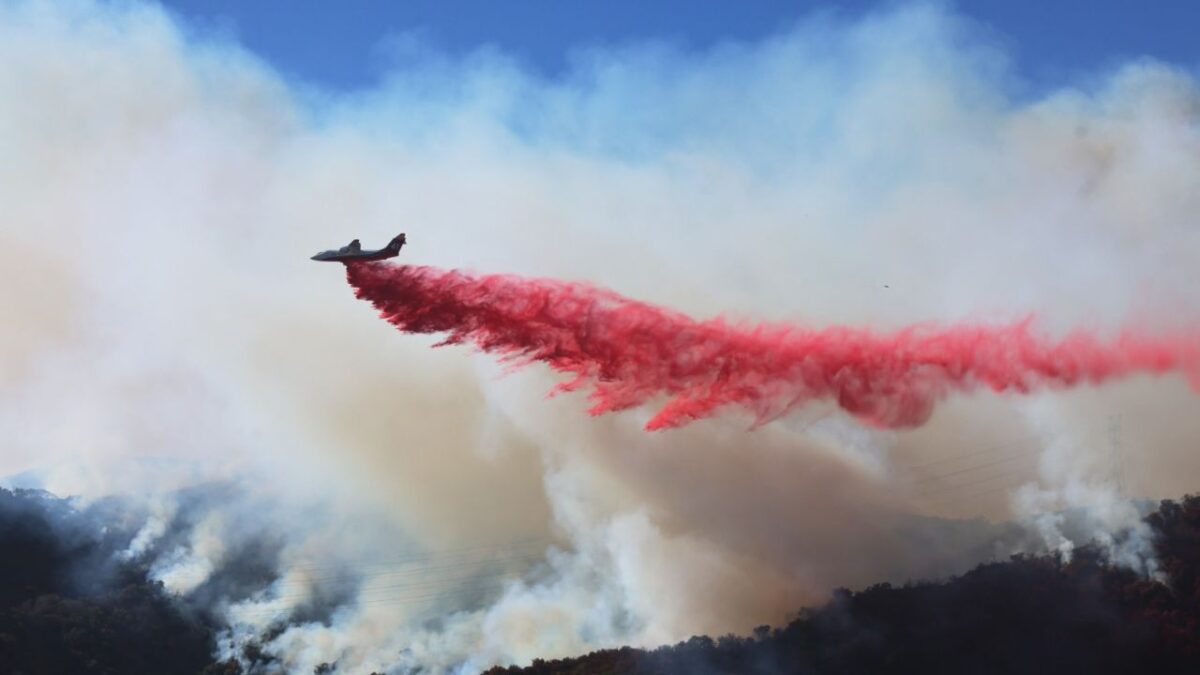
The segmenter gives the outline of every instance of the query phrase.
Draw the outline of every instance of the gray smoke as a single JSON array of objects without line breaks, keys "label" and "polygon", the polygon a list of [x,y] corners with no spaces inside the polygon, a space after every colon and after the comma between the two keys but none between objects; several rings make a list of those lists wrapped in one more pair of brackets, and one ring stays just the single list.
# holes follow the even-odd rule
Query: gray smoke
[{"label": "gray smoke", "polygon": [[865,429],[833,410],[812,408],[751,433],[736,415],[648,435],[642,409],[592,420],[574,395],[545,400],[554,378],[537,368],[514,374],[464,349],[430,350],[431,339],[399,335],[350,296],[339,267],[311,264],[308,255],[358,237],[370,245],[408,231],[407,257],[429,264],[587,280],[698,315],[895,327],[916,321],[1005,320],[1036,313],[1047,328],[1194,325],[1200,305],[1191,283],[1200,248],[1200,95],[1195,74],[1150,61],[1125,63],[1058,90],[1031,91],[980,27],[940,7],[916,4],[850,22],[819,16],[757,43],[727,43],[698,54],[655,43],[582,50],[565,76],[545,80],[491,49],[455,59],[414,43],[373,89],[339,94],[288,80],[225,38],[185,24],[153,5],[77,1],[0,3],[0,244],[0,308],[8,322],[0,337],[0,475],[86,501],[116,495],[138,502],[145,516],[124,556],[146,561],[170,590],[225,617],[222,655],[239,658],[252,643],[296,673],[330,662],[348,674],[426,668],[466,671],[620,644],[649,645],[776,622],[836,587],[954,574],[982,560],[1102,538],[1116,560],[1154,572],[1131,498],[1179,496],[1200,477],[1200,405],[1185,383],[1171,377],[1021,399],[982,394],[949,401],[924,428],[901,433]]}]

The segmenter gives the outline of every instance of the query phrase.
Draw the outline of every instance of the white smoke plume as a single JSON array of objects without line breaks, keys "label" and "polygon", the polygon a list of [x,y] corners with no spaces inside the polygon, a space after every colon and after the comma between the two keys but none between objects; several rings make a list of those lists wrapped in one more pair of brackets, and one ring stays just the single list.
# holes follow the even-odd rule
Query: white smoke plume
[{"label": "white smoke plume", "polygon": [[592,420],[573,395],[544,400],[551,376],[535,369],[511,375],[466,349],[428,350],[430,340],[397,334],[346,289],[340,266],[312,264],[307,256],[359,236],[367,245],[407,231],[406,257],[441,266],[584,279],[695,314],[893,327],[915,321],[1004,320],[1035,313],[1048,328],[1189,325],[1200,317],[1193,272],[1200,255],[1200,91],[1195,73],[1151,61],[1128,62],[1050,91],[1029,87],[984,29],[942,8],[915,4],[852,21],[817,16],[757,43],[727,43],[699,53],[651,43],[579,51],[565,75],[545,80],[491,49],[457,59],[413,45],[373,89],[332,93],[286,79],[222,36],[204,33],[151,4],[79,2],[0,2],[0,307],[6,322],[0,337],[0,476],[89,500],[116,494],[142,504],[146,519],[127,556],[147,560],[168,588],[225,616],[221,654],[239,659],[253,642],[293,673],[334,662],[342,673],[481,668],[621,644],[654,645],[702,633],[743,632],[825,598],[833,587],[945,575],[1014,551],[1070,548],[1099,536],[1118,560],[1154,572],[1132,499],[1181,496],[1200,478],[1200,401],[1175,377],[1019,400],[983,395],[949,401],[924,428],[902,433],[867,430],[832,410],[809,410],[752,432],[735,416],[648,435],[644,410]]}]

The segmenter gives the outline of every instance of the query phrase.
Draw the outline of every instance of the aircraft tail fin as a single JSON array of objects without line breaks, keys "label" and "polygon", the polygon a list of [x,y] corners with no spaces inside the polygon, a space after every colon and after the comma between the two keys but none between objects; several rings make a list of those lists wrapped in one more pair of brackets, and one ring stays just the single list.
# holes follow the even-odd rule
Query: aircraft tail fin
[{"label": "aircraft tail fin", "polygon": [[402,232],[390,241],[387,247],[388,250],[398,253],[406,242],[406,235]]}]

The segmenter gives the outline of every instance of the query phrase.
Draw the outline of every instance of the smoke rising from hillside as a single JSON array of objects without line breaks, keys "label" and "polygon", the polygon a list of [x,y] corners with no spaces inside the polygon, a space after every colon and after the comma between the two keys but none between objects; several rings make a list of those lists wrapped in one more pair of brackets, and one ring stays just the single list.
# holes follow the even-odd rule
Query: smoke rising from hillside
[{"label": "smoke rising from hillside", "polygon": [[[1108,533],[1114,555],[1141,560],[1135,510],[1123,496],[1175,496],[1196,489],[1200,408],[1182,377],[1147,378],[1015,400],[983,393],[949,399],[917,430],[872,430],[831,406],[811,405],[747,435],[743,419],[707,419],[659,434],[643,433],[651,409],[587,419],[577,393],[544,401],[554,377],[534,368],[505,376],[493,362],[402,339],[344,292],[336,266],[317,266],[307,256],[353,238],[382,243],[403,228],[421,264],[581,280],[695,316],[722,315],[888,331],[914,323],[1006,323],[1034,313],[1052,336],[1081,325],[1107,334],[1129,324],[1156,336],[1187,328],[1200,313],[1193,276],[1200,249],[1200,132],[1196,75],[1153,62],[1133,62],[1054,91],[1030,92],[979,26],[922,4],[853,21],[815,17],[764,41],[692,53],[659,43],[581,50],[563,78],[545,81],[493,50],[454,59],[417,45],[371,90],[339,95],[286,80],[230,42],[179,22],[150,4],[0,3],[0,246],[0,306],[9,323],[0,335],[0,476],[91,500],[114,494],[136,498],[145,514],[127,556],[144,558],[173,592],[200,599],[229,620],[222,648],[234,656],[255,640],[297,673],[331,661],[349,673],[414,665],[475,668],[621,643],[650,644],[775,622],[834,587],[953,573],[976,561]],[[1018,516],[1027,527],[951,518]]]}]

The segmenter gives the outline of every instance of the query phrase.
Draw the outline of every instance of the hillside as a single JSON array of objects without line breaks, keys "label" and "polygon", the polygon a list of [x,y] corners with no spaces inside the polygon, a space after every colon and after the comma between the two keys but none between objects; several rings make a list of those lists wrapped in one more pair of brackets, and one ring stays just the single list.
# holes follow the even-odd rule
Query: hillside
[{"label": "hillside", "polygon": [[[538,674],[797,673],[832,675],[847,673],[1191,673],[1200,672],[1200,496],[1164,502],[1146,518],[1155,533],[1160,573],[1157,580],[1107,565],[1096,550],[1082,549],[1068,561],[1053,556],[1025,557],[981,565],[956,579],[895,586],[881,584],[856,592],[840,589],[824,607],[801,611],[785,627],[758,627],[751,636],[695,637],[679,644],[646,651],[629,648],[603,650],[576,658],[535,661],[530,667],[494,667],[490,675]],[[114,555],[128,545],[131,532],[121,527],[121,513],[100,504],[80,513],[63,500],[39,491],[0,492],[0,673],[207,673],[278,672],[279,664],[268,654],[248,650],[242,663],[213,661],[217,627],[206,610],[183,603],[148,578],[147,569]],[[322,672],[337,672],[333,663]]]},{"label": "hillside", "polygon": [[1147,519],[1157,535],[1156,547],[1161,567],[1160,581],[1143,578],[1131,571],[1108,566],[1096,550],[1077,551],[1069,562],[1054,556],[1024,557],[981,565],[964,575],[943,582],[910,584],[898,587],[883,583],[858,592],[839,590],[825,607],[803,611],[782,628],[759,627],[751,637],[694,637],[686,642],[651,650],[625,648],[599,651],[576,658],[535,662],[528,668],[493,668],[489,675],[591,675],[691,673],[696,674],[796,673],[829,675],[859,673],[1200,673],[1200,497],[1191,496],[1179,502],[1165,501]]}]

